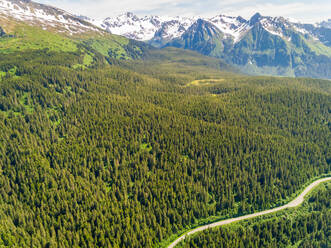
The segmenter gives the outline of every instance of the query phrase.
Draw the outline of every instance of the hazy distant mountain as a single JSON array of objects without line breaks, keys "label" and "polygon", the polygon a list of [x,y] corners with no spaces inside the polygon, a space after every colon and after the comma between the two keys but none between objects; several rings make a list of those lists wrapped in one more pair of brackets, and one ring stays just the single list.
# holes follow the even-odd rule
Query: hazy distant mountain
[{"label": "hazy distant mountain", "polygon": [[197,51],[205,55],[221,58],[247,72],[255,74],[266,74],[296,76],[331,77],[331,35],[330,20],[317,24],[304,24],[291,21],[282,17],[273,17],[263,16],[257,13],[249,20],[240,17],[233,17],[225,15],[219,15],[211,18],[183,17],[169,17],[151,16],[139,17],[131,13],[127,13],[113,18],[108,18],[103,21],[93,23],[115,34],[123,35],[129,38],[147,42],[157,47],[173,46]]},{"label": "hazy distant mountain", "polygon": [[[331,78],[331,20],[315,24],[304,24],[291,21],[282,17],[274,17],[262,16],[257,13],[248,20],[241,17],[233,17],[225,15],[218,15],[212,18],[194,17],[183,17],[151,16],[139,17],[130,12],[114,17],[101,20],[95,20],[87,17],[73,15],[57,8],[25,0],[0,0],[0,19],[13,18],[28,24],[40,26],[44,29],[66,33],[71,35],[86,32],[101,32],[102,29],[114,34],[121,35],[134,40],[143,41],[156,47],[162,48],[170,46],[193,50],[205,55],[223,59],[228,63],[236,66],[249,73],[256,74],[264,74]],[[6,35],[2,31],[0,35]]]},{"label": "hazy distant mountain", "polygon": [[320,23],[320,26],[326,28],[331,28],[331,19],[328,19],[328,21],[324,21]]}]

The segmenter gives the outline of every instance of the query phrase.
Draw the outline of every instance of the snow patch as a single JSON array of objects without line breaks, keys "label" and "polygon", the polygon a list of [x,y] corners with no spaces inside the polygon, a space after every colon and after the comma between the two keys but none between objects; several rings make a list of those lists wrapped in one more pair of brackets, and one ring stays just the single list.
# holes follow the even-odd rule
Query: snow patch
[{"label": "snow patch", "polygon": [[33,23],[37,22],[41,24],[44,30],[48,26],[54,27],[58,27],[60,29],[64,27],[65,29],[70,30],[71,33],[79,33],[91,30],[99,32],[99,28],[87,24],[83,24],[80,20],[66,12],[46,5],[43,5],[32,2],[18,1],[13,2],[8,0],[0,0],[0,14],[7,16],[12,17],[18,20]]},{"label": "snow patch", "polygon": [[232,37],[235,43],[237,43],[245,33],[249,31],[251,27],[249,26],[248,21],[245,20],[237,17],[233,17],[224,15],[219,15],[207,20],[209,21],[214,25],[221,31],[228,36]]},{"label": "snow patch", "polygon": [[146,41],[150,40],[155,36],[156,32],[162,30],[162,34],[167,37],[171,37],[173,38],[180,37],[185,31],[188,27],[192,25],[195,20],[194,18],[179,17],[159,16],[149,16],[139,17],[129,12],[116,17],[106,19],[102,22],[98,21],[93,21],[92,23],[100,27],[109,31],[114,34],[121,35],[134,39],[141,41]]}]

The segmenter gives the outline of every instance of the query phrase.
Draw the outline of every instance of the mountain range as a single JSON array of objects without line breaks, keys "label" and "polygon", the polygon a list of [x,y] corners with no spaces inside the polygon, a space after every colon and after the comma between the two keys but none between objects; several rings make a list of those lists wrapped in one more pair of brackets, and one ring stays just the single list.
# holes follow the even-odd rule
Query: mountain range
[{"label": "mountain range", "polygon": [[143,50],[150,45],[126,38],[123,36],[114,35],[80,17],[76,16],[58,8],[47,5],[41,4],[28,0],[0,0],[0,51],[3,53],[20,52],[28,50],[41,50],[45,49],[56,52],[81,52],[86,65],[92,63],[95,56],[103,56],[106,60],[113,59],[120,60],[135,59],[139,58],[144,54]]},{"label": "mountain range", "polygon": [[86,20],[114,34],[122,35],[128,38],[146,42],[151,45],[161,48],[170,46],[193,50],[205,55],[220,58],[248,73],[255,74],[265,74],[289,76],[304,76],[330,78],[331,58],[331,20],[315,24],[304,24],[281,17],[275,17],[263,16],[257,13],[248,20],[239,16],[235,17],[224,15],[218,15],[212,18],[194,17],[174,17],[150,16],[140,17],[129,12],[112,18],[107,18],[101,22],[90,19]]},{"label": "mountain range", "polygon": [[[144,248],[159,248],[172,247],[177,238],[202,226],[209,225],[224,219],[250,215],[255,216],[262,211],[284,205],[313,181],[331,174],[331,81],[322,79],[262,76],[253,76],[242,73],[235,66],[249,73],[304,75],[326,77],[330,71],[327,39],[328,21],[315,25],[294,24],[287,20],[256,15],[249,20],[238,17],[193,18],[167,17],[140,18],[129,13],[122,16],[116,26],[110,18],[97,22],[86,17],[74,15],[55,7],[22,0],[0,0],[0,247],[89,248],[107,247]],[[331,215],[329,200],[331,195],[331,184],[319,186],[302,206],[227,226],[189,237],[178,247],[328,247]],[[120,29],[120,21],[129,27],[126,36],[117,35],[111,25]],[[293,67],[292,60],[303,67]],[[307,29],[306,33],[300,33],[297,29]],[[280,23],[276,27],[267,23]]]},{"label": "mountain range", "polygon": [[248,20],[240,16],[236,17],[224,15],[218,15],[210,18],[198,17],[191,17],[147,16],[141,17],[129,12],[115,17],[111,17],[101,20],[95,20],[88,17],[74,15],[60,9],[26,0],[0,0],[0,18],[3,24],[9,19],[14,19],[32,25],[38,25],[46,30],[52,30],[72,36],[91,33],[97,33],[102,36],[105,32],[126,37],[134,44],[141,46],[145,43],[157,48],[174,47],[192,50],[202,54],[224,60],[227,63],[238,68],[244,72],[251,74],[259,74],[306,77],[331,78],[331,19],[315,24],[304,24],[281,17],[268,17],[257,13]]}]

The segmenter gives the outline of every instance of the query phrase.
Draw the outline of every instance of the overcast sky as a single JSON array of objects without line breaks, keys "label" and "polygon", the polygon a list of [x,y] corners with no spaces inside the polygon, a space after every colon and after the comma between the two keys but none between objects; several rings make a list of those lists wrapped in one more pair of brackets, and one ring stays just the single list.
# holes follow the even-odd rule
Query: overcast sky
[{"label": "overcast sky", "polygon": [[263,15],[289,17],[304,22],[315,22],[331,18],[331,0],[316,0],[312,1],[302,0],[215,0],[127,0],[35,0],[35,1],[52,5],[76,14],[80,14],[95,18],[103,18],[120,14],[128,11],[133,12],[138,15],[164,15],[173,16],[180,15],[189,16],[193,15],[204,16],[212,16],[218,14],[240,15],[247,19],[258,11]]}]

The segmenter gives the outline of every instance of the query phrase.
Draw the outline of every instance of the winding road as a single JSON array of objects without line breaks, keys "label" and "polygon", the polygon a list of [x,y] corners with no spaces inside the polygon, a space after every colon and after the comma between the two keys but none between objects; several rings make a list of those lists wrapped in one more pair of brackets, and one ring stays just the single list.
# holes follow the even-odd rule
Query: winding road
[{"label": "winding road", "polygon": [[331,180],[331,177],[327,177],[315,181],[308,186],[303,192],[292,201],[285,205],[275,208],[255,213],[243,216],[228,219],[213,223],[202,226],[199,227],[188,232],[181,236],[168,246],[168,248],[172,248],[174,247],[188,236],[207,229],[225,225],[235,222],[260,216],[272,213],[283,210],[287,208],[291,208],[296,207],[303,203],[304,199],[305,196],[315,187],[321,183]]}]

